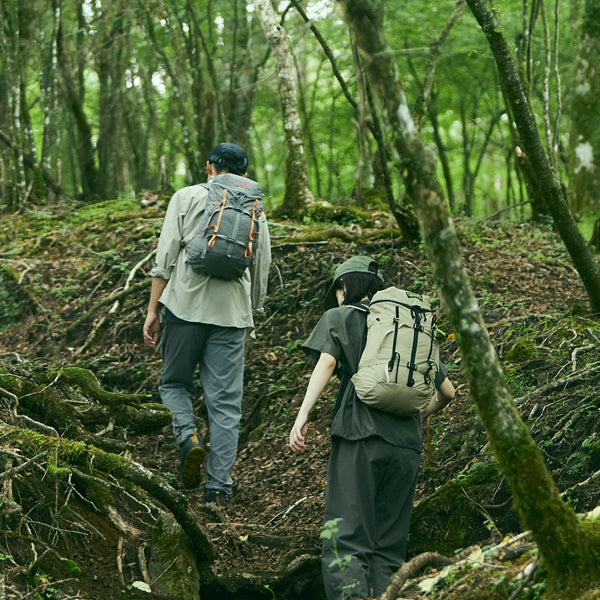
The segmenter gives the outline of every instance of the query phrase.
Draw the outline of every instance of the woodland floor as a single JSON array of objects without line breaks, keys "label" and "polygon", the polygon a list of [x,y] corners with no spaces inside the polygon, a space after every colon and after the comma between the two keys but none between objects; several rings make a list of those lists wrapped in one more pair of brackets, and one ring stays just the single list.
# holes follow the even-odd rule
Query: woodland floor
[{"label": "woodland floor", "polygon": [[[319,553],[329,443],[328,428],[336,387],[333,382],[313,413],[306,452],[296,456],[287,449],[287,436],[300,404],[310,370],[299,347],[321,314],[323,292],[333,267],[351,254],[360,253],[378,257],[388,282],[435,296],[429,267],[421,248],[409,246],[387,231],[388,222],[381,215],[362,220],[352,214],[335,218],[303,226],[272,222],[273,262],[266,315],[257,323],[257,339],[248,345],[243,424],[232,499],[225,509],[202,506],[201,491],[185,492],[201,514],[218,555],[212,573],[271,581],[279,599],[286,595],[275,586],[281,573]],[[65,220],[59,212],[44,208],[37,214],[14,218],[0,236],[0,260],[13,274],[8,298],[0,312],[0,361],[6,368],[37,369],[44,365],[77,365],[92,369],[106,389],[150,394],[157,401],[156,383],[162,366],[158,355],[143,345],[141,335],[149,289],[143,285],[150,261],[135,270],[131,284],[142,288],[123,299],[118,310],[108,315],[112,303],[96,304],[124,286],[128,273],[154,249],[164,207],[142,210],[135,205],[84,207]],[[600,342],[600,326],[590,318],[584,290],[559,239],[547,225],[460,221],[456,222],[475,292],[519,409],[543,451],[560,490],[568,490],[600,469],[600,452],[582,452],[582,443],[598,437],[598,374],[583,379],[578,387],[555,390],[538,399],[531,393],[549,383],[581,373],[594,364]],[[434,496],[443,484],[473,472],[478,465],[490,462],[482,429],[478,425],[452,334],[441,349],[458,393],[455,402],[431,420],[416,501],[418,506]],[[70,592],[43,598],[73,597],[100,600],[124,597],[122,590],[141,578],[137,548],[150,542],[151,521],[139,516],[138,534],[128,537],[90,510],[86,515],[103,534],[103,540],[72,553],[85,575],[70,583]],[[452,506],[440,507],[437,515],[416,522],[410,545],[411,556],[427,550],[449,553],[474,544],[490,544],[521,531],[501,476],[481,487],[468,494],[467,510],[476,515],[456,543],[452,535]],[[176,472],[178,458],[168,425],[162,431],[135,435],[124,429],[115,433],[130,444],[129,456],[159,474],[180,490]],[[7,583],[19,587],[11,574],[27,561],[0,536],[0,565]],[[570,497],[574,509],[581,513],[596,507],[599,484]],[[316,233],[326,239],[333,230],[358,241],[305,242]],[[209,587],[201,592],[201,598],[227,598],[224,588]],[[574,405],[596,407],[588,415],[584,409],[575,424],[570,422]],[[200,392],[197,403],[200,429],[206,431]],[[406,591],[406,597],[422,597],[418,591]]]}]

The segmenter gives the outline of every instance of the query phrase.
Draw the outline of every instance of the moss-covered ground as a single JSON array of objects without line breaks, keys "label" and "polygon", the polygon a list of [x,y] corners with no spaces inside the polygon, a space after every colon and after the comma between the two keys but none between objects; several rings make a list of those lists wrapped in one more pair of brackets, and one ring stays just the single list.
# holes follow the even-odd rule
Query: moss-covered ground
[{"label": "moss-covered ground", "polygon": [[[243,585],[259,598],[273,597],[263,586],[268,581],[279,599],[289,597],[290,581],[298,583],[295,597],[319,598],[322,593],[316,574],[329,442],[327,429],[337,386],[332,382],[312,414],[307,453],[293,456],[286,447],[287,436],[305,389],[309,368],[299,347],[321,314],[322,295],[334,266],[355,252],[377,257],[388,282],[437,297],[430,270],[421,248],[404,243],[385,214],[317,208],[301,224],[272,220],[273,261],[266,313],[257,324],[257,339],[248,344],[243,425],[232,500],[225,510],[204,510],[200,493],[185,493],[197,508],[219,554],[212,571],[227,580],[230,592],[216,579],[207,584],[202,598],[227,598]],[[57,374],[66,367],[90,369],[111,402],[111,393],[128,394],[140,402],[158,401],[156,386],[161,366],[160,356],[143,345],[141,333],[148,296],[148,274],[165,207],[163,202],[145,210],[133,199],[72,208],[48,207],[2,218],[0,232],[0,387],[15,389],[19,412],[33,419],[43,419],[30,398],[34,381],[67,403],[72,415],[87,401],[91,391]],[[519,411],[540,448],[556,484],[574,510],[581,514],[597,506],[600,467],[599,322],[591,317],[583,288],[558,237],[546,226],[458,220],[457,227],[476,295]],[[530,538],[507,546],[507,552],[484,554],[522,532],[506,483],[494,462],[468,393],[457,344],[442,315],[439,326],[448,334],[441,351],[458,392],[456,401],[429,423],[409,547],[410,556],[432,550],[449,556],[475,545],[485,557],[444,573],[430,569],[402,591],[405,598],[514,598],[536,600],[545,590],[544,567]],[[8,477],[13,491],[3,496],[0,568],[8,587],[26,593],[44,585],[26,573],[33,560],[30,539],[41,540],[36,552],[50,549],[35,574],[53,582],[70,579],[41,598],[65,598],[80,590],[82,599],[101,600],[132,595],[131,585],[144,577],[138,548],[150,543],[157,502],[150,497],[137,497],[124,481],[99,478],[91,468],[40,446],[40,466],[30,465]],[[176,474],[177,456],[168,424],[144,433],[108,416],[100,425],[80,420],[82,429],[111,441],[113,452],[142,463],[180,491]],[[6,430],[2,435],[1,468],[5,473],[36,454],[35,447],[16,446]],[[51,553],[73,561],[86,577],[66,576],[60,560],[48,561]],[[8,425],[15,398],[3,393],[0,419]],[[75,429],[64,417],[49,424],[67,439]],[[197,401],[198,426],[207,432],[200,388]],[[121,511],[122,524],[108,507]]]}]

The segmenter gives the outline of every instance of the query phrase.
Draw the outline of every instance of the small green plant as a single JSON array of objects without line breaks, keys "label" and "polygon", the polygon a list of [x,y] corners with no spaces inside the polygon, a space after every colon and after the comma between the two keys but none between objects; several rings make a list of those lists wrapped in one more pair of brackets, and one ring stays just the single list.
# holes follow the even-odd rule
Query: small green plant
[{"label": "small green plant", "polygon": [[587,455],[583,452],[577,451],[570,455],[567,459],[567,465],[571,473],[579,473],[583,471],[588,459]]},{"label": "small green plant", "polygon": [[355,557],[351,555],[340,556],[337,547],[336,535],[339,531],[338,525],[342,520],[341,518],[337,518],[325,522],[320,533],[320,538],[330,540],[333,554],[337,557],[328,565],[330,569],[339,568],[344,584],[342,589],[348,592],[357,586],[358,582],[356,580],[349,582],[345,573],[346,569],[351,561],[355,559]]},{"label": "small green plant", "polygon": [[273,600],[277,600],[276,594],[274,592],[271,587],[267,584],[264,585],[264,586],[270,593]]}]

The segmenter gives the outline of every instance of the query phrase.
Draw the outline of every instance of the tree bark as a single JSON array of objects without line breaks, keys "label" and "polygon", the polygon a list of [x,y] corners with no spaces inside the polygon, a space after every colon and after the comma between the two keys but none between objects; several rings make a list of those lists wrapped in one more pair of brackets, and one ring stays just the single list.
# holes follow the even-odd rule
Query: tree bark
[{"label": "tree bark", "polygon": [[2,45],[2,56],[3,62],[2,71],[3,81],[6,91],[5,113],[6,125],[9,135],[15,142],[14,153],[12,159],[11,178],[13,182],[6,204],[9,210],[15,210],[21,208],[24,201],[27,186],[24,169],[21,114],[22,102],[21,92],[22,88],[21,82],[24,75],[22,71],[23,66],[21,60],[20,26],[21,20],[17,1],[12,0],[4,3],[0,6],[2,23],[0,30],[0,41]]},{"label": "tree bark", "polygon": [[600,314],[600,272],[590,251],[569,209],[561,186],[544,150],[529,103],[516,67],[497,19],[484,0],[466,0],[469,6],[487,38],[498,68],[500,83],[506,98],[510,105],[521,140],[522,147],[531,164],[536,181],[559,233],[584,284],[591,306],[595,313]]},{"label": "tree bark", "polygon": [[[146,2],[138,0],[138,6],[144,17],[147,32],[155,50],[162,61],[165,70],[171,83],[173,96],[178,114],[178,119],[183,133],[183,148],[191,181],[198,182],[205,180],[205,168],[193,138],[193,128],[190,128],[191,119],[188,113],[186,104],[184,100],[187,90],[181,88],[185,80],[179,76],[175,62],[170,59],[158,38],[151,8]],[[169,34],[175,37],[177,32],[169,29]],[[169,28],[173,27],[168,20]]]},{"label": "tree bark", "polygon": [[259,0],[254,3],[264,33],[272,52],[277,71],[277,79],[285,134],[287,155],[286,162],[286,183],[282,209],[289,217],[296,217],[302,214],[307,203],[313,200],[313,196],[308,184],[308,175],[306,155],[304,148],[304,136],[300,119],[297,101],[297,74],[284,28],[280,25],[270,0]]},{"label": "tree bark", "polygon": [[65,469],[71,469],[74,464],[88,471],[93,464],[93,473],[109,473],[118,478],[128,480],[139,486],[164,505],[173,515],[189,538],[195,552],[199,567],[206,570],[216,557],[216,551],[197,515],[190,507],[189,499],[173,488],[161,477],[138,463],[116,454],[106,452],[92,446],[65,438],[48,437],[38,433],[32,436],[30,430],[12,427],[5,430],[5,441],[20,442],[25,457],[41,451],[54,457],[58,464],[65,464]]},{"label": "tree bark", "polygon": [[417,133],[383,31],[382,1],[374,0],[337,0],[342,16],[356,35],[366,63],[370,66],[369,74],[382,102],[396,147],[402,154],[396,165],[406,171],[407,190],[415,206],[424,241],[451,325],[456,332],[472,396],[489,437],[492,449],[513,494],[517,511],[526,525],[530,528],[547,563],[549,575],[548,590],[562,589],[564,599],[577,597],[577,593],[598,584],[600,580],[595,562],[600,552],[599,529],[580,524],[575,514],[561,499],[557,489],[544,465],[542,455],[520,418],[505,382],[501,368],[478,306],[463,259],[462,251],[439,184],[435,175],[435,161]]},{"label": "tree bark", "polygon": [[58,50],[59,62],[66,98],[67,105],[73,116],[75,124],[77,144],[77,164],[79,168],[83,197],[87,200],[91,200],[98,196],[98,174],[95,162],[92,132],[83,107],[83,99],[80,93],[83,89],[81,85],[77,85],[69,64],[68,51],[65,45],[63,26],[61,21],[58,36]]},{"label": "tree bark", "polygon": [[61,130],[58,124],[59,115],[58,102],[58,37],[62,11],[62,0],[52,0],[53,21],[52,36],[45,53],[44,63],[40,77],[42,84],[42,95],[45,121],[43,133],[41,166],[49,173],[59,173],[60,156],[59,150],[61,139]]},{"label": "tree bark", "polygon": [[580,32],[574,31],[577,41],[574,69],[574,79],[572,87],[570,149],[570,179],[572,188],[571,206],[574,211],[584,212],[600,208],[600,139],[597,134],[600,127],[600,92],[597,75],[600,65],[600,0],[589,0],[585,2],[584,15]]},{"label": "tree bark", "polygon": [[123,56],[123,49],[125,37],[125,17],[118,3],[113,2],[97,8],[98,38],[98,47],[95,53],[99,87],[99,121],[97,146],[98,154],[98,169],[99,179],[102,183],[102,197],[107,198],[116,198],[119,188],[119,171],[125,163],[121,153],[122,143],[119,135],[120,125],[122,83],[124,75]]}]

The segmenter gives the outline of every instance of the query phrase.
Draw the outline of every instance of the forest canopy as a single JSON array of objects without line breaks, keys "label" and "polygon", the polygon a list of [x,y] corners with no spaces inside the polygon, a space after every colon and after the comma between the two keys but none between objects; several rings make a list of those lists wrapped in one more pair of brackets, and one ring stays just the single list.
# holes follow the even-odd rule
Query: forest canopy
[{"label": "forest canopy", "polygon": [[[283,203],[286,187],[286,140],[278,82],[280,69],[262,29],[256,3],[245,1],[140,0],[23,2],[2,0],[0,38],[0,151],[3,210],[14,211],[53,199],[84,202],[170,189],[205,179],[205,159],[212,145],[226,139],[246,147],[251,158],[250,175],[259,180],[274,206]],[[427,6],[420,0],[384,3],[387,40],[423,141],[437,149],[439,178],[453,214],[487,216],[512,207],[505,215],[519,219],[538,212],[532,175],[498,79],[493,57],[475,20],[463,1],[446,1]],[[309,187],[313,196],[336,204],[385,205],[388,196],[402,204],[403,183],[386,169],[391,157],[386,138],[378,135],[378,116],[357,48],[333,2],[294,2],[278,4],[277,24],[285,29],[297,82],[297,104]],[[585,218],[597,205],[596,186],[590,184],[596,170],[594,51],[594,2],[549,3],[510,1],[494,8],[517,64],[540,131],[560,178],[571,183],[569,201],[575,212]]]}]

